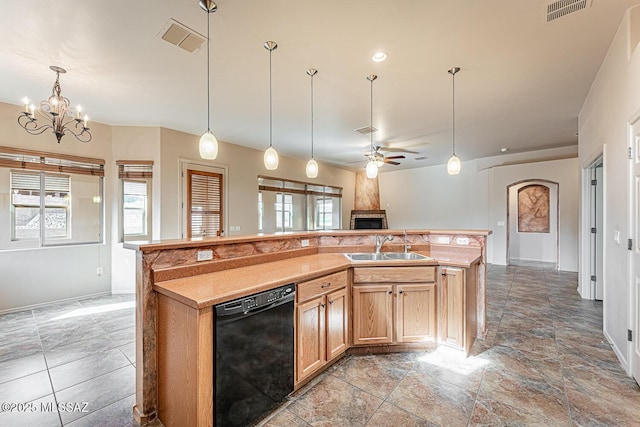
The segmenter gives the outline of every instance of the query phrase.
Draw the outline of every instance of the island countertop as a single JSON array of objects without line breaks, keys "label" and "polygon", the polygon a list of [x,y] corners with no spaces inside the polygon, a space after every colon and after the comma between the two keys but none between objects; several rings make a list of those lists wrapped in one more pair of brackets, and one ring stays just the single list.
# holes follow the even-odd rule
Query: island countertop
[{"label": "island countertop", "polygon": [[295,283],[354,267],[361,266],[430,266],[442,265],[467,267],[480,260],[480,253],[476,256],[456,253],[430,253],[419,251],[430,258],[419,260],[368,261],[351,262],[342,253],[323,253],[295,257],[287,259],[247,266],[160,282],[153,285],[154,290],[189,306],[199,309],[218,304],[290,283]]}]

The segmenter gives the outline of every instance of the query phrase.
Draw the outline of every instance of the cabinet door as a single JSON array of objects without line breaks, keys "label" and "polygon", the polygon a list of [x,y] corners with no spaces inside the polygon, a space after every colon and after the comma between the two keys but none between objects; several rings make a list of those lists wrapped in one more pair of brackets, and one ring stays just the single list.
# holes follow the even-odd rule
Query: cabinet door
[{"label": "cabinet door", "polygon": [[345,351],[348,345],[348,301],[346,288],[328,294],[326,298],[327,300],[326,312],[327,320],[326,336],[327,342],[327,360],[331,360]]},{"label": "cabinet door", "polygon": [[442,270],[441,279],[442,283],[441,290],[441,314],[442,324],[440,330],[440,338],[441,342],[460,348],[464,348],[465,342],[464,336],[465,328],[465,303],[464,270],[458,268],[444,267]]},{"label": "cabinet door", "polygon": [[297,310],[296,350],[297,354],[296,358],[297,362],[297,382],[321,367],[326,362],[325,321],[325,297],[323,296],[298,305]]},{"label": "cabinet door", "polygon": [[392,285],[372,285],[370,286],[354,286],[352,290],[353,294],[353,341],[354,345],[361,345],[391,343],[393,340],[393,304]]},{"label": "cabinet door", "polygon": [[396,342],[434,342],[436,339],[436,318],[435,305],[436,297],[434,284],[396,285],[397,297],[396,325],[397,329]]}]

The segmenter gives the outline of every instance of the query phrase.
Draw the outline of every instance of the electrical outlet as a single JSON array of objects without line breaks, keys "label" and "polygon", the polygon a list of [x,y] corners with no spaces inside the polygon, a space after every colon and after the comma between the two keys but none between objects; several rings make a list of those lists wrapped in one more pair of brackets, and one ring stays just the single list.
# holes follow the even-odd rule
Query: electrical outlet
[{"label": "electrical outlet", "polygon": [[231,232],[236,232],[240,231],[241,227],[238,225],[231,225],[229,228]]},{"label": "electrical outlet", "polygon": [[497,226],[503,227],[505,226],[505,222],[503,221],[497,221]]},{"label": "electrical outlet", "polygon": [[620,242],[620,232],[619,230],[615,230],[614,233],[614,241],[619,244]]},{"label": "electrical outlet", "polygon": [[448,236],[435,236],[435,240],[434,243],[447,244],[451,243],[450,242],[450,240]]},{"label": "electrical outlet", "polygon": [[212,260],[213,256],[213,251],[211,250],[203,250],[197,252],[197,261],[201,261]]},{"label": "electrical outlet", "polygon": [[301,242],[301,247],[308,247],[309,245],[309,240],[307,239],[302,239]]},{"label": "electrical outlet", "polygon": [[469,238],[465,237],[459,237],[456,239],[456,243],[459,245],[469,245]]},{"label": "electrical outlet", "polygon": [[99,266],[98,268],[97,266],[97,276],[100,276],[104,274],[104,272],[103,267]]}]

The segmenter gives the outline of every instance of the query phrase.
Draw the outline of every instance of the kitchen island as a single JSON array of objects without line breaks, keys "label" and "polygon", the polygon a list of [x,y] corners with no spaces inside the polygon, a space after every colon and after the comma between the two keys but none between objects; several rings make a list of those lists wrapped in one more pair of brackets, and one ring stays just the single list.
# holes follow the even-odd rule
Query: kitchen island
[{"label": "kitchen island", "polygon": [[[441,336],[441,342],[465,350],[476,336],[482,338],[485,333],[486,238],[491,232],[484,230],[413,230],[405,232],[400,230],[354,230],[293,233],[131,244],[125,246],[137,251],[136,314],[136,399],[134,415],[139,423],[144,425],[157,418],[165,425],[213,425],[213,349],[214,305],[290,283],[309,290],[298,294],[296,318],[297,331],[296,384],[301,385],[350,349],[371,351],[386,350],[399,345],[409,348],[416,344],[408,338],[397,340],[400,320],[389,318],[398,308],[365,318],[353,311],[351,294],[354,269],[370,268],[369,272],[385,272],[382,276],[373,276],[369,287],[391,286],[386,298],[415,294],[434,299],[430,311],[435,316],[437,304],[448,308],[450,312],[462,310],[469,321],[452,317],[442,325],[442,313],[438,312],[440,327],[435,333],[436,320],[403,326],[420,332],[412,338],[420,345],[435,345]],[[342,295],[343,331],[315,331],[302,337],[304,319],[324,319],[325,313],[318,311],[330,293],[322,291],[321,280],[344,271],[344,285],[335,290],[344,290]],[[419,260],[350,261],[341,253],[374,252],[376,235],[393,236],[393,240],[383,245],[382,252],[403,252],[406,247],[429,258]],[[353,318],[383,325],[390,333],[387,341],[364,345],[353,344]],[[369,293],[360,302],[382,301],[383,295]],[[331,337],[337,345],[326,353],[324,340]],[[300,312],[313,301],[317,302],[316,311]],[[314,352],[302,351],[303,343],[310,343]],[[425,304],[404,306],[422,310]],[[431,338],[419,328],[431,328]],[[403,272],[400,276],[388,275],[392,271]],[[318,336],[318,343],[308,337]],[[364,282],[355,287],[362,290]],[[390,307],[391,299],[384,303]]]}]

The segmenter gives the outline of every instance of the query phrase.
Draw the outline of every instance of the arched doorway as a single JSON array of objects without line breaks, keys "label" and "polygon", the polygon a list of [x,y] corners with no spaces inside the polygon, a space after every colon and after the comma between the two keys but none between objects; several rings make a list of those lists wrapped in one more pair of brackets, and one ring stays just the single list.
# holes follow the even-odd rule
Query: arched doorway
[{"label": "arched doorway", "polygon": [[557,269],[559,265],[559,183],[544,179],[528,179],[512,183],[507,186],[507,265],[513,261],[533,261],[553,263]]}]

